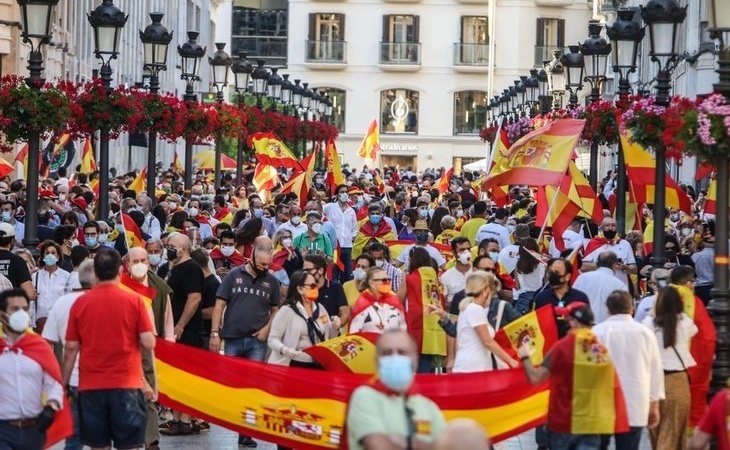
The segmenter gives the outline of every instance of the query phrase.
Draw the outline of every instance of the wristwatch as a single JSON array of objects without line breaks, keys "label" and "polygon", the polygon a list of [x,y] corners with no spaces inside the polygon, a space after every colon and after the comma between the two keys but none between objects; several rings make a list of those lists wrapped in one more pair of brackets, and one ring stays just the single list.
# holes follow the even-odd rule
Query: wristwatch
[{"label": "wristwatch", "polygon": [[211,332],[211,337],[219,337],[219,332],[215,331]]}]

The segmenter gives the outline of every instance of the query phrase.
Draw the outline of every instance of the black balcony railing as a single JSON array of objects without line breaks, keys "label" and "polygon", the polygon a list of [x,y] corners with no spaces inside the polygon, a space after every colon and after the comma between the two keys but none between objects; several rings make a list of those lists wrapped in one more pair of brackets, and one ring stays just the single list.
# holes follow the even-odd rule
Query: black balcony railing
[{"label": "black balcony railing", "polygon": [[346,54],[347,46],[345,41],[328,41],[306,40],[306,61],[310,63],[324,63],[341,64],[346,63]]},{"label": "black balcony railing", "polygon": [[454,65],[463,66],[488,66],[488,44],[478,44],[470,43],[466,44],[460,43],[454,43]]},{"label": "black balcony railing", "polygon": [[421,43],[405,43],[381,42],[380,63],[385,64],[421,65]]},{"label": "black balcony railing", "polygon": [[560,50],[563,54],[568,52],[568,47],[562,46],[535,46],[535,58],[534,62],[536,67],[543,67],[545,62],[553,59],[553,50]]},{"label": "black balcony railing", "polygon": [[233,55],[241,51],[246,52],[248,60],[264,59],[267,65],[274,66],[285,66],[287,62],[287,37],[255,36],[246,36],[234,35],[232,37]]}]

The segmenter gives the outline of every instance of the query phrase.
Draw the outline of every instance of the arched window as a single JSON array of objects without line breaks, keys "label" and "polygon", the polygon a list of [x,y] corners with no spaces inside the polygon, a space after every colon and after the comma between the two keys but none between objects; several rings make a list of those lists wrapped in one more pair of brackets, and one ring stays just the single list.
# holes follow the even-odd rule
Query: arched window
[{"label": "arched window", "polygon": [[406,89],[390,89],[381,91],[381,114],[380,133],[407,133],[418,134],[418,122],[419,92]]},{"label": "arched window", "polygon": [[454,135],[471,134],[478,134],[480,129],[484,127],[486,122],[486,112],[487,100],[485,91],[459,91],[454,94]]},{"label": "arched window", "polygon": [[342,89],[326,87],[319,87],[317,91],[326,93],[332,101],[332,116],[330,119],[330,123],[335,125],[341,133],[345,133],[345,120],[346,98],[346,91]]}]

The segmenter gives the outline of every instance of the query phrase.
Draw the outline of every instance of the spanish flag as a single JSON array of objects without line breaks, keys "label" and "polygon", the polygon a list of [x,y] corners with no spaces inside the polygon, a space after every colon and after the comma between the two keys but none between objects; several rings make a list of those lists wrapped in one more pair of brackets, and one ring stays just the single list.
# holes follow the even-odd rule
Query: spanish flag
[{"label": "spanish flag", "polygon": [[258,192],[271,192],[279,183],[278,171],[273,166],[262,164],[257,164],[254,170],[253,183]]},{"label": "spanish flag", "polygon": [[551,351],[551,367],[555,368],[555,372],[561,374],[560,379],[553,375],[550,392],[550,416],[547,424],[551,431],[575,434],[611,434],[627,432],[629,428],[625,400],[616,371],[607,350],[587,327],[572,330],[569,335],[557,342]]},{"label": "spanish flag", "polygon": [[92,173],[98,169],[94,158],[94,152],[91,138],[87,137],[84,144],[82,156],[80,172],[83,173]]},{"label": "spanish flag", "polygon": [[184,167],[182,163],[181,163],[176,150],[174,150],[174,153],[172,167],[175,172],[180,173],[184,173]]},{"label": "spanish flag", "polygon": [[147,183],[147,166],[141,169],[139,173],[130,184],[128,189],[133,190],[139,194],[146,191]]},{"label": "spanish flag", "polygon": [[298,158],[295,157],[291,151],[280,139],[270,132],[258,132],[250,136],[248,144],[255,149],[255,155],[259,163],[269,165],[278,168],[282,167],[291,168],[297,170],[303,170]]},{"label": "spanish flag", "polygon": [[10,175],[15,170],[13,166],[4,159],[0,157],[0,178]]},{"label": "spanish flag", "polygon": [[146,244],[142,237],[142,233],[140,229],[131,217],[127,214],[122,212],[122,224],[124,229],[124,233],[126,245],[128,249],[135,247],[142,247]]},{"label": "spanish flag", "polygon": [[717,181],[715,177],[713,177],[708,187],[706,199],[704,207],[704,213],[711,214],[716,214],[717,185]]},{"label": "spanish flag", "polygon": [[121,289],[140,296],[148,308],[151,308],[155,297],[157,294],[157,290],[153,287],[145,285],[136,281],[125,271],[121,274],[120,285]]},{"label": "spanish flag", "polygon": [[[205,350],[158,339],[155,351],[160,403],[173,409],[259,439],[300,450],[340,449],[346,440],[345,426],[348,401],[354,389],[367,383],[373,376],[348,373],[338,373],[280,366],[215,354]],[[531,386],[520,369],[439,376],[416,375],[414,389],[437,404],[448,421],[459,416],[476,420],[496,443],[545,423],[548,402],[548,382],[538,386]]]},{"label": "spanish flag", "polygon": [[491,162],[488,175],[482,178],[478,185],[481,189],[490,193],[490,198],[499,207],[504,207],[508,200],[509,186],[505,185],[488,187],[483,187],[486,180],[490,175],[504,171],[508,167],[507,156],[509,153],[510,144],[506,130],[502,128],[500,123],[499,139],[496,139],[490,156]]},{"label": "spanish flag", "polygon": [[543,361],[546,354],[558,340],[558,334],[552,305],[548,305],[528,313],[516,320],[500,328],[494,336],[494,340],[513,357],[517,359],[517,350],[524,344],[528,344],[533,351],[530,357],[531,361],[534,365],[540,365]]},{"label": "spanish flag", "polygon": [[454,170],[453,165],[449,170],[442,174],[437,183],[437,188],[442,194],[448,191],[450,182],[453,176]]},{"label": "spanish flag", "polygon": [[584,125],[585,121],[577,119],[559,119],[527,134],[512,145],[505,160],[495,165],[484,183],[484,187],[490,188],[494,186],[499,186],[513,184],[525,184],[533,186],[559,185],[565,174]]},{"label": "spanish flag", "polygon": [[345,183],[345,178],[342,170],[340,161],[334,141],[328,141],[325,151],[324,159],[326,170],[325,184],[331,194],[335,193],[336,186],[340,185]]},{"label": "spanish flag", "polygon": [[581,210],[580,205],[574,202],[560,189],[550,186],[538,186],[537,191],[537,205],[535,225],[539,227],[546,226],[552,227],[552,233],[556,248],[561,252],[566,248],[562,237],[563,232],[567,230],[572,221],[576,218]]},{"label": "spanish flag", "polygon": [[436,305],[446,309],[443,293],[443,288],[436,272],[432,267],[422,267],[407,275],[405,280],[408,291],[406,302],[406,321],[408,330],[418,346],[419,354],[446,356],[446,334],[442,327],[438,324],[439,320],[438,316],[427,312],[428,305]]},{"label": "spanish flag", "polygon": [[288,182],[284,184],[280,192],[281,193],[287,193],[291,192],[297,195],[302,209],[307,204],[310,187],[312,183],[311,178],[317,158],[316,156],[318,148],[316,146],[313,151],[302,161],[302,166],[306,169],[294,174]]},{"label": "spanish flag", "polygon": [[561,185],[561,190],[575,203],[580,206],[581,209],[577,216],[590,219],[595,223],[600,224],[603,218],[603,212],[602,205],[595,192],[583,174],[578,168],[574,161],[570,161],[567,174]]},{"label": "spanish flag", "polygon": [[373,120],[370,124],[357,152],[357,155],[365,159],[367,165],[372,165],[376,159],[380,150],[379,141],[379,136],[377,120]]},{"label": "spanish flag", "polygon": [[372,374],[376,372],[376,353],[375,344],[380,334],[375,333],[360,333],[336,337],[307,348],[303,351],[308,354],[328,371],[337,372],[345,372],[363,374]]},{"label": "spanish flag", "polygon": [[395,232],[385,220],[383,220],[376,226],[372,224],[369,220],[366,220],[360,227],[354,239],[352,251],[352,257],[353,261],[362,253],[365,246],[375,241],[383,243],[394,240],[395,238]]}]

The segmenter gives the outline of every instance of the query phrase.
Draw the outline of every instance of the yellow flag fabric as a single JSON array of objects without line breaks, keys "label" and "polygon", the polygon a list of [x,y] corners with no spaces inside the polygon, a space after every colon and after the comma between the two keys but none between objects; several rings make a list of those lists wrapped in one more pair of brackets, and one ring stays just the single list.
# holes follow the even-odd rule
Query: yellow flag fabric
[{"label": "yellow flag fabric", "polygon": [[334,141],[329,141],[325,151],[325,158],[326,174],[325,183],[331,193],[335,193],[335,187],[345,183],[345,178],[342,170],[340,161]]},{"label": "yellow flag fabric", "polygon": [[300,162],[286,145],[277,137],[272,133],[268,133],[258,132],[249,137],[249,146],[255,148],[255,155],[259,163],[270,165],[276,168],[282,167],[291,168],[297,170],[302,170]]},{"label": "yellow flag fabric", "polygon": [[303,351],[308,354],[328,371],[359,373],[364,374],[374,374],[376,370],[376,354],[375,343],[379,335],[373,333],[356,334],[340,336],[320,343]]},{"label": "yellow flag fabric", "polygon": [[380,150],[378,126],[377,120],[373,120],[370,124],[366,133],[366,134],[357,151],[357,155],[371,163],[375,161]]},{"label": "yellow flag fabric", "polygon": [[92,145],[91,138],[87,138],[84,144],[81,163],[80,173],[84,173],[88,174],[93,172],[97,170],[97,166],[94,158],[94,154]]},{"label": "yellow flag fabric", "polygon": [[133,190],[139,194],[146,191],[147,181],[147,167],[144,167],[137,176],[132,182],[129,186],[129,189]]}]

